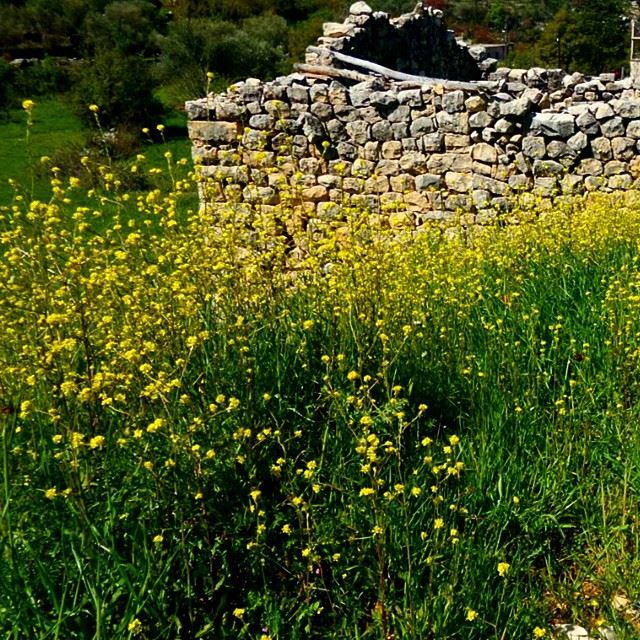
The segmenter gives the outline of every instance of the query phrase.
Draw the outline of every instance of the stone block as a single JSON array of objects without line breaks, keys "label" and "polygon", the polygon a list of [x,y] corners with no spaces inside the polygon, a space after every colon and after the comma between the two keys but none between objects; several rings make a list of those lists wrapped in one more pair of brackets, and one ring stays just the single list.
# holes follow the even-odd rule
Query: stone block
[{"label": "stone block", "polygon": [[388,191],[390,186],[388,177],[385,175],[377,175],[369,178],[365,180],[363,191],[366,194],[380,194],[384,193]]},{"label": "stone block", "polygon": [[469,173],[464,173],[452,171],[447,171],[444,177],[446,185],[450,190],[461,193],[465,193],[471,190],[473,179],[473,174]]},{"label": "stone block", "polygon": [[505,183],[482,175],[474,174],[472,180],[472,188],[474,189],[485,190],[496,195],[505,195],[508,191],[508,185]]},{"label": "stone block", "polygon": [[567,113],[560,113],[542,112],[534,115],[531,124],[531,129],[535,131],[539,131],[544,135],[551,137],[568,138],[572,136],[575,132],[576,121],[574,117]]},{"label": "stone block", "polygon": [[316,185],[302,190],[301,195],[304,200],[314,202],[327,201],[329,196],[327,187],[321,185]]},{"label": "stone block", "polygon": [[608,178],[607,184],[609,188],[619,190],[626,190],[631,188],[633,181],[633,179],[631,175],[627,173],[621,173],[623,174],[614,175]]},{"label": "stone block", "polygon": [[465,112],[457,113],[449,113],[445,111],[441,111],[436,114],[436,118],[438,129],[444,133],[468,134],[470,133],[469,114]]},{"label": "stone block", "polygon": [[626,135],[635,139],[640,139],[640,120],[632,120],[628,125],[626,131]]},{"label": "stone block", "polygon": [[383,159],[378,162],[376,166],[375,173],[382,176],[387,176],[398,175],[400,172],[400,163],[396,160],[391,160]]},{"label": "stone block", "polygon": [[382,144],[382,157],[385,159],[399,159],[402,154],[402,143],[398,141],[394,140],[395,141],[387,141]]},{"label": "stone block", "polygon": [[365,145],[369,140],[371,129],[370,125],[366,122],[362,120],[355,120],[357,121],[346,123],[346,130],[349,137],[353,142],[359,145]]},{"label": "stone block", "polygon": [[458,112],[462,112],[465,107],[465,96],[463,91],[457,90],[456,91],[446,92],[442,97],[442,108],[447,112],[452,114]]},{"label": "stone block", "polygon": [[235,143],[240,132],[239,124],[232,122],[228,122],[216,121],[212,122],[190,121],[188,124],[188,130],[190,138],[215,143],[226,143],[228,144]]},{"label": "stone block", "polygon": [[617,137],[612,139],[611,146],[614,159],[629,162],[636,154],[636,143],[635,139],[626,137]]},{"label": "stone block", "polygon": [[494,146],[484,143],[478,143],[473,146],[471,152],[471,156],[473,160],[476,160],[484,163],[493,164],[497,163],[498,159],[498,154]]},{"label": "stone block", "polygon": [[418,192],[427,191],[441,188],[442,184],[442,176],[437,174],[425,173],[427,174],[422,174],[415,177],[415,187]]},{"label": "stone block", "polygon": [[591,148],[593,157],[597,160],[604,161],[609,161],[612,157],[611,141],[609,138],[601,137],[591,140]]},{"label": "stone block", "polygon": [[434,132],[436,129],[436,123],[433,117],[419,117],[412,122],[410,126],[410,133],[412,137],[416,137]]},{"label": "stone block", "polygon": [[423,106],[423,102],[422,95],[420,89],[411,89],[407,90],[399,91],[397,95],[398,101],[400,105],[406,105],[415,108],[419,108]]},{"label": "stone block", "polygon": [[405,193],[409,191],[414,189],[415,183],[414,176],[406,173],[390,177],[390,184],[393,191],[401,193]]},{"label": "stone block", "polygon": [[522,151],[525,156],[532,158],[541,159],[545,157],[546,153],[546,145],[544,137],[538,136],[528,136],[523,139],[522,146]]},{"label": "stone block", "polygon": [[447,133],[444,136],[444,140],[445,148],[448,150],[460,149],[469,147],[471,143],[470,137],[467,135]]},{"label": "stone block", "polygon": [[550,177],[562,175],[565,171],[563,165],[558,162],[551,160],[535,160],[533,167],[533,174],[536,178],[541,177]]},{"label": "stone block", "polygon": [[414,152],[405,152],[399,159],[400,166],[403,171],[415,173],[425,171],[427,164],[427,158],[424,153]]},{"label": "stone block", "polygon": [[391,123],[383,120],[372,125],[371,132],[373,138],[378,141],[387,141],[393,139],[393,131],[391,127]]},{"label": "stone block", "polygon": [[625,132],[625,127],[622,118],[618,117],[615,117],[608,120],[603,121],[600,125],[602,134],[604,137],[611,138],[617,137],[624,136]]},{"label": "stone block", "polygon": [[465,108],[470,114],[474,114],[486,110],[487,104],[486,100],[482,96],[476,95],[468,98],[465,102]]},{"label": "stone block", "polygon": [[469,118],[469,127],[476,129],[483,129],[489,127],[493,124],[494,120],[486,111],[479,111],[473,113]]},{"label": "stone block", "polygon": [[625,173],[628,169],[628,165],[625,163],[617,160],[613,160],[608,162],[604,166],[604,174],[608,177]]},{"label": "stone block", "polygon": [[432,133],[422,136],[422,147],[425,153],[438,153],[444,150],[444,135],[441,133]]}]

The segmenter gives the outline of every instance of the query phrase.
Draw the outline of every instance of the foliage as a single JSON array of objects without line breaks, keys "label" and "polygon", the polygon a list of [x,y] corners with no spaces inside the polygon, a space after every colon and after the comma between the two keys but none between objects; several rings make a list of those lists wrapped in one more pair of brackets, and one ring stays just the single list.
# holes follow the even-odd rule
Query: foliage
[{"label": "foliage", "polygon": [[16,98],[13,88],[13,83],[15,72],[11,65],[10,65],[0,58],[0,113],[6,112],[10,107],[14,106]]},{"label": "foliage", "polygon": [[[573,621],[577,611],[594,627],[615,615],[608,606],[613,592],[638,590],[638,438],[640,207],[635,196],[592,195],[552,206],[546,201],[512,212],[519,223],[466,231],[434,224],[415,235],[401,211],[373,212],[344,204],[335,218],[308,221],[298,206],[296,174],[278,189],[279,205],[238,205],[233,179],[190,175],[168,153],[165,168],[145,170],[144,156],[130,170],[145,173],[158,188],[135,195],[125,192],[109,166],[94,168],[88,156],[80,164],[100,177],[89,193],[81,194],[82,175],[66,178],[53,168],[49,201],[18,200],[0,211],[0,370],[0,463],[3,469],[0,503],[0,630],[6,637],[291,638],[526,638],[548,632],[550,620]],[[197,185],[219,200],[217,207],[185,208]],[[249,192],[265,178],[257,168]]]},{"label": "foliage", "polygon": [[192,97],[203,95],[208,85],[207,73],[212,70],[230,81],[250,76],[268,78],[287,70],[286,42],[287,38],[287,28],[284,20],[276,16],[263,16],[246,19],[240,28],[232,23],[218,20],[201,19],[179,22],[172,25],[167,36],[161,43],[162,54],[159,63],[160,77],[167,81],[178,79],[185,94]]},{"label": "foliage", "polygon": [[161,107],[154,97],[153,92],[155,82],[150,72],[148,63],[137,57],[121,55],[117,50],[103,50],[76,71],[77,79],[73,87],[73,101],[78,115],[89,126],[95,126],[95,119],[87,106],[94,104],[100,107],[102,125],[107,128],[126,128],[138,130],[144,125],[154,121],[158,118]]}]

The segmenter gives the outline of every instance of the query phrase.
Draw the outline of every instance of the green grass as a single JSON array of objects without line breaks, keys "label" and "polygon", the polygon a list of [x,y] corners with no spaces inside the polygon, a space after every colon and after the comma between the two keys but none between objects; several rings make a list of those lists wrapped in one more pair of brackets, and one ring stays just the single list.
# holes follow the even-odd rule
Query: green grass
[{"label": "green grass", "polygon": [[[11,110],[6,120],[0,120],[0,204],[6,204],[11,201],[14,195],[14,190],[8,183],[9,179],[18,180],[26,189],[31,190],[32,178],[36,164],[41,156],[50,155],[58,150],[82,143],[84,137],[81,123],[66,103],[58,97],[50,97],[39,99],[35,107],[29,145],[26,144],[27,125],[26,114],[22,109]],[[47,180],[36,176],[33,183],[35,197],[42,198],[48,191]]]},{"label": "green grass", "polygon": [[[49,176],[38,160],[43,156],[68,159],[77,154],[86,143],[87,133],[63,95],[39,98],[33,111],[33,122],[27,145],[27,120],[25,110],[17,109],[10,111],[6,119],[0,121],[0,205],[9,204],[16,194],[14,187],[9,184],[10,178],[18,183],[20,192],[37,199],[48,200],[51,195]],[[190,157],[190,146],[186,130],[186,116],[168,104],[164,122],[166,129],[164,139],[155,129],[156,123],[149,123],[150,137],[141,136],[140,148],[133,153],[131,157],[118,160],[118,164],[125,167],[133,163],[136,153],[144,153],[153,165],[164,165],[164,154],[170,150],[175,158]]]},{"label": "green grass", "polygon": [[[47,205],[0,211],[0,371],[0,465],[0,634],[6,638],[298,638],[525,639],[538,627],[549,637],[553,622],[573,622],[594,629],[604,621],[616,627],[620,639],[637,637],[630,618],[612,608],[612,596],[639,593],[640,465],[640,205],[630,197],[597,196],[542,211],[518,211],[519,224],[468,235],[445,234],[436,226],[417,236],[380,225],[364,211],[345,210],[342,229],[288,229],[304,251],[296,257],[281,228],[297,211],[229,206],[180,218],[176,205],[184,193],[118,193],[108,181],[96,196],[104,204],[77,210],[72,190]],[[92,228],[96,215],[104,220],[99,235]]]}]

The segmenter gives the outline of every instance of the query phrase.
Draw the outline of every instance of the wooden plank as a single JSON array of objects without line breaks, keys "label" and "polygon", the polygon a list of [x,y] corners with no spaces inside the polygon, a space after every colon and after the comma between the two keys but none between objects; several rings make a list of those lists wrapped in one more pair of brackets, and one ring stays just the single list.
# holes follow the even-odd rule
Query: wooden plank
[{"label": "wooden plank", "polygon": [[421,76],[414,75],[396,71],[378,64],[328,49],[311,46],[306,50],[321,55],[329,55],[337,61],[369,71],[387,78],[403,82],[412,83],[419,86],[441,86],[448,89],[470,91],[495,91],[498,87],[499,83],[487,81],[466,82]]}]

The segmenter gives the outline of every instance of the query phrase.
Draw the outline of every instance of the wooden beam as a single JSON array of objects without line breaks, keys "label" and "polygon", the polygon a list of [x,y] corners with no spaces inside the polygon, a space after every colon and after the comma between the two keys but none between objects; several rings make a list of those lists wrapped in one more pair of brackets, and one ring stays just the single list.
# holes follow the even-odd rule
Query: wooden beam
[{"label": "wooden beam", "polygon": [[500,83],[485,81],[467,82],[413,75],[397,71],[372,62],[344,54],[328,49],[312,46],[306,49],[312,53],[316,53],[320,55],[328,55],[340,62],[366,70],[390,79],[422,86],[441,86],[448,89],[471,91],[495,91]]}]

